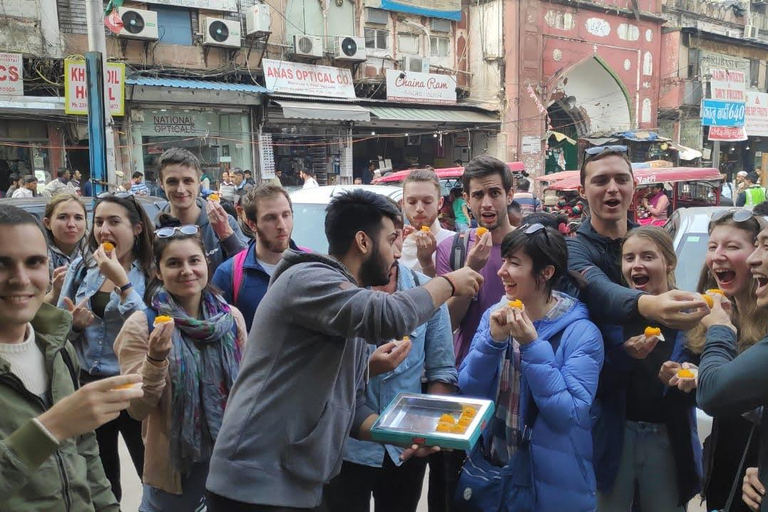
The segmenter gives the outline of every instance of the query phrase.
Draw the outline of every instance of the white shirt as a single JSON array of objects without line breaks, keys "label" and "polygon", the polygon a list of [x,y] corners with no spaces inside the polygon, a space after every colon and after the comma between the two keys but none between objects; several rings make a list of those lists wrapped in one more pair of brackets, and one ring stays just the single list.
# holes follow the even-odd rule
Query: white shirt
[{"label": "white shirt", "polygon": [[303,189],[306,189],[319,188],[319,185],[317,181],[312,177],[308,176],[305,180],[304,182]]},{"label": "white shirt", "polygon": [[256,259],[259,264],[270,277],[272,276],[277,265],[278,264],[269,264],[258,258],[256,258]]},{"label": "white shirt", "polygon": [[12,196],[12,198],[29,198],[34,197],[34,195],[32,191],[24,187],[22,187],[16,190],[15,190]]},{"label": "white shirt", "polygon": [[26,338],[22,343],[12,344],[0,343],[0,356],[9,363],[11,372],[20,379],[28,391],[39,396],[44,394],[47,390],[47,376],[44,356],[35,340],[35,334],[31,324],[27,324]]},{"label": "white shirt", "polygon": [[[422,272],[422,268],[418,260],[417,253],[417,248],[414,233],[404,240],[401,254],[400,263],[415,271]],[[455,232],[445,229],[440,226],[439,220],[436,220],[430,228],[437,241],[438,246],[442,241],[455,235]],[[436,257],[436,249],[431,257],[434,264]]]}]

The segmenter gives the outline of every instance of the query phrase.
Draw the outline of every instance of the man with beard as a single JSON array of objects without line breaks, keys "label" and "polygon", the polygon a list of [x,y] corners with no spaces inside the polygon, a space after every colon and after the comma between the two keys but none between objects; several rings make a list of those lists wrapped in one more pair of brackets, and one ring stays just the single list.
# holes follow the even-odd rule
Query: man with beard
[{"label": "man with beard", "polygon": [[266,292],[271,277],[285,250],[289,248],[299,250],[291,238],[293,227],[293,216],[292,205],[289,194],[282,187],[269,183],[263,183],[245,195],[242,206],[248,227],[256,235],[247,248],[221,264],[216,271],[212,282],[222,291],[224,299],[230,304],[236,306],[243,314],[248,331],[250,332],[254,314]]},{"label": "man with beard", "polygon": [[[365,386],[368,357],[367,343],[378,344],[401,338],[429,320],[451,296],[474,296],[482,283],[482,277],[467,267],[412,289],[391,294],[364,288],[386,285],[397,255],[395,223],[400,212],[383,196],[357,188],[334,197],[327,209],[325,224],[330,256],[287,250],[273,273],[271,284],[254,317],[254,325],[227,408],[211,461],[207,487],[209,512],[309,510],[320,506],[324,484],[339,473],[346,437],[370,439],[370,429],[378,417],[366,404]],[[403,461],[414,455],[425,455],[435,450],[411,446],[402,453]]]},{"label": "man with beard", "polygon": [[[366,392],[367,406],[380,414],[399,393],[422,393],[422,373],[426,379],[426,392],[432,394],[455,394],[458,375],[454,363],[451,327],[447,307],[443,304],[429,321],[411,332],[408,341],[386,343],[374,350],[369,344],[369,380]],[[407,512],[416,510],[421,494],[426,466],[426,459],[400,460],[401,447],[349,439],[340,473],[324,490],[324,511],[329,512],[369,512],[372,494],[377,512]],[[399,262],[391,268],[389,284],[374,288],[389,293],[411,289],[429,281],[429,277],[408,268],[400,257]],[[433,185],[427,180],[425,192],[435,195]],[[395,243],[398,248],[403,245],[403,238],[399,235]],[[402,219],[394,225],[400,234],[402,228]]]},{"label": "man with beard", "polygon": [[439,179],[433,170],[414,170],[406,178],[403,185],[403,209],[410,225],[405,228],[402,255],[400,262],[409,268],[431,277],[435,277],[435,251],[440,242],[455,235],[452,231],[442,228],[438,220],[438,214],[443,205],[443,200]]}]

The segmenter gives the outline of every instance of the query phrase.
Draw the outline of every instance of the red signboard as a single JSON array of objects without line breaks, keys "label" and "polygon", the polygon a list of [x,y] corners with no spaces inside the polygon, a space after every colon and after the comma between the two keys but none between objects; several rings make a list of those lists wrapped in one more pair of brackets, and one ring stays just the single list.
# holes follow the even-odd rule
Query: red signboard
[{"label": "red signboard", "polygon": [[744,127],[711,126],[709,129],[708,141],[742,141],[747,140],[747,135]]}]

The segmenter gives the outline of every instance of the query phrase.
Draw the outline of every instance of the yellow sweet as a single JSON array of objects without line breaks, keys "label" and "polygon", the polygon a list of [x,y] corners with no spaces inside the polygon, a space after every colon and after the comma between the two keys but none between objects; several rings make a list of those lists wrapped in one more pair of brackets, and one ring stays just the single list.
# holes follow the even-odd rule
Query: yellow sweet
[{"label": "yellow sweet", "polygon": [[220,201],[220,197],[217,193],[213,193],[208,196],[208,200],[211,201],[219,202]]},{"label": "yellow sweet", "polygon": [[173,321],[173,317],[165,315],[161,315],[156,317],[153,323],[154,327],[164,323],[171,322]]},{"label": "yellow sweet", "polygon": [[420,229],[421,232],[430,232],[430,228],[427,226],[422,226]]},{"label": "yellow sweet", "polygon": [[483,227],[479,227],[476,229],[476,233],[478,237],[481,237],[490,230],[486,229],[488,228]]},{"label": "yellow sweet", "polygon": [[684,379],[690,379],[695,378],[695,375],[691,370],[683,368],[683,369],[678,370],[677,375],[679,378]]},{"label": "yellow sweet", "polygon": [[114,250],[115,247],[114,246],[111,242],[104,242],[102,245],[103,248],[105,252],[108,252]]},{"label": "yellow sweet", "polygon": [[454,434],[464,434],[466,431],[466,427],[458,424],[451,426],[451,430],[450,432]]},{"label": "yellow sweet", "polygon": [[524,309],[524,305],[521,300],[517,299],[516,300],[508,301],[507,305],[508,307],[522,310]]},{"label": "yellow sweet", "polygon": [[655,336],[659,336],[661,333],[661,329],[657,327],[651,327],[649,326],[645,328],[644,335],[647,337]]},{"label": "yellow sweet", "polygon": [[441,423],[446,423],[452,425],[456,424],[456,421],[454,417],[448,414],[444,414],[437,420]]},{"label": "yellow sweet", "polygon": [[126,384],[113,388],[113,390],[120,390],[129,389],[135,386],[135,384],[133,383],[129,383],[127,384]]},{"label": "yellow sweet", "polygon": [[468,416],[462,415],[459,419],[457,423],[459,425],[465,428],[466,428],[472,423],[473,419],[473,418]]},{"label": "yellow sweet", "polygon": [[477,409],[471,406],[465,405],[463,406],[462,407],[462,416],[465,416],[470,418],[474,418],[477,414]]},{"label": "yellow sweet", "polygon": [[706,293],[709,294],[718,294],[723,296],[725,295],[723,291],[720,289],[714,288],[716,289],[710,289],[706,290]]},{"label": "yellow sweet", "polygon": [[701,296],[703,297],[702,298],[710,309],[711,308],[714,306],[714,299],[709,295],[705,294]]},{"label": "yellow sweet", "polygon": [[453,425],[447,423],[439,422],[436,427],[435,431],[437,432],[446,433],[450,433],[453,426]]}]

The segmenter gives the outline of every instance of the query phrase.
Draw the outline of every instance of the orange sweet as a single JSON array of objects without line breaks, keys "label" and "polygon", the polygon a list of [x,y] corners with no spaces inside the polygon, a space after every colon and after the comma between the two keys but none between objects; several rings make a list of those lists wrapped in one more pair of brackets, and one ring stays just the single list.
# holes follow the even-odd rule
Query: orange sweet
[{"label": "orange sweet", "polygon": [[453,425],[447,423],[439,422],[436,427],[435,431],[437,432],[446,433],[450,433],[453,426]]},{"label": "orange sweet", "polygon": [[102,245],[103,248],[105,252],[111,251],[115,249],[114,245],[110,242],[104,242]]},{"label": "orange sweet", "polygon": [[647,337],[655,336],[659,336],[661,333],[661,329],[657,327],[651,327],[649,326],[645,328],[644,335]]},{"label": "orange sweet", "polygon": [[155,318],[153,325],[157,326],[163,323],[172,322],[173,318],[170,316],[164,315],[160,315]]},{"label": "orange sweet", "polygon": [[477,409],[471,406],[465,405],[463,406],[462,407],[462,416],[473,418],[475,417],[477,413]]},{"label": "orange sweet", "polygon": [[507,304],[508,307],[522,310],[524,309],[524,305],[521,300],[517,299],[516,300],[508,301]]},{"label": "orange sweet", "polygon": [[444,414],[437,420],[441,423],[446,423],[452,425],[456,423],[456,421],[454,417],[448,414]]},{"label": "orange sweet", "polygon": [[451,427],[451,433],[456,434],[464,434],[466,431],[466,427],[456,424]]},{"label": "orange sweet", "polygon": [[126,384],[113,388],[113,390],[120,390],[129,389],[135,386],[137,384],[133,383],[129,383],[127,384]]},{"label": "orange sweet", "polygon": [[476,233],[478,237],[482,237],[484,234],[488,232],[488,229],[484,227],[479,227],[476,229]]},{"label": "orange sweet", "polygon": [[690,379],[695,378],[695,375],[691,370],[683,368],[683,369],[678,370],[677,375],[679,378],[684,379]]},{"label": "orange sweet", "polygon": [[427,226],[422,226],[420,229],[421,232],[430,232],[430,228]]},{"label": "orange sweet", "polygon": [[208,200],[211,201],[219,202],[220,200],[220,198],[218,194],[217,193],[213,193],[208,196]]},{"label": "orange sweet", "polygon": [[710,309],[711,308],[714,306],[714,300],[710,295],[706,294],[702,295],[702,298]]},{"label": "orange sweet", "polygon": [[716,289],[710,289],[706,290],[706,293],[709,294],[718,294],[724,296],[724,292],[720,289],[714,288]]},{"label": "orange sweet", "polygon": [[459,419],[457,423],[466,429],[472,422],[473,418],[468,416],[462,415]]}]

